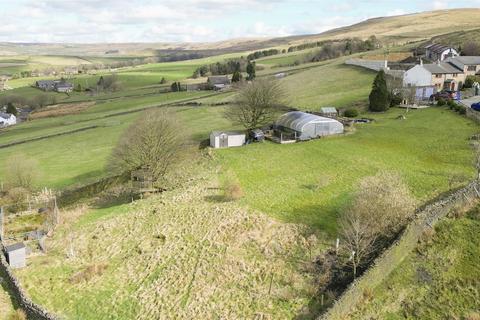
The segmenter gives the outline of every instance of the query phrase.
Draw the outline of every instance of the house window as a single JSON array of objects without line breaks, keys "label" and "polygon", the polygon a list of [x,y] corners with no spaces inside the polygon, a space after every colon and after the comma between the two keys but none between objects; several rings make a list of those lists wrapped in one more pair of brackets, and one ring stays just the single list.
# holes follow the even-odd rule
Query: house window
[{"label": "house window", "polygon": [[440,78],[443,76],[440,74],[436,74],[435,76],[436,78]]},{"label": "house window", "polygon": [[469,65],[471,66],[467,66],[467,71],[476,71],[476,66],[474,65]]}]

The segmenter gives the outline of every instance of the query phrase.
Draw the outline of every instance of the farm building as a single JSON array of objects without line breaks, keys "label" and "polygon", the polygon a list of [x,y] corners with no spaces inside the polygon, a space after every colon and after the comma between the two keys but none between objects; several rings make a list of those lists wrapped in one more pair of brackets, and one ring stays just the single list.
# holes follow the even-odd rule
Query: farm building
[{"label": "farm building", "polygon": [[210,146],[214,148],[221,148],[236,147],[244,145],[246,140],[246,136],[245,133],[239,132],[216,131],[213,131],[210,135]]},{"label": "farm building", "polygon": [[338,112],[336,108],[332,107],[322,107],[320,111],[321,115],[324,117],[332,118],[336,118],[338,116]]},{"label": "farm building", "polygon": [[9,126],[14,125],[16,124],[17,120],[15,115],[7,113],[0,112],[0,128]]},{"label": "farm building", "polygon": [[319,137],[343,133],[344,129],[343,124],[336,120],[307,113],[298,111],[292,111],[294,112],[289,112],[281,116],[275,124],[275,128],[281,131],[292,132],[295,134],[295,138],[299,140],[307,140]]},{"label": "farm building", "polygon": [[36,87],[44,91],[69,92],[73,92],[73,84],[62,80],[38,80],[40,81],[36,81]]},{"label": "farm building", "polygon": [[455,57],[459,56],[459,54],[456,49],[455,49],[451,47],[439,44],[431,44],[425,47],[425,54],[427,58],[433,61],[442,61],[450,57]]},{"label": "farm building", "polygon": [[221,90],[229,87],[231,83],[231,82],[228,76],[226,75],[222,76],[209,76],[207,82],[209,87],[215,90]]},{"label": "farm building", "polygon": [[6,254],[7,256],[7,260],[11,268],[22,268],[26,266],[26,248],[23,242],[20,242],[15,244],[11,245],[5,247]]}]

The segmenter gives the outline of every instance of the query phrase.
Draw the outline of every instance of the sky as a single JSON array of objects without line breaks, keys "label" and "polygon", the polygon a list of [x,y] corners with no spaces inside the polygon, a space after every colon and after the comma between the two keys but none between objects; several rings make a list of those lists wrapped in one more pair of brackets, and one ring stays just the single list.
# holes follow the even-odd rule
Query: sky
[{"label": "sky", "polygon": [[112,43],[125,42],[214,42],[228,39],[252,37],[256,38],[318,33],[331,29],[356,23],[373,17],[399,15],[417,12],[453,8],[480,7],[480,0],[457,1],[368,0],[346,1],[340,0],[167,0],[0,0],[0,20],[2,24],[0,31],[0,42]]}]

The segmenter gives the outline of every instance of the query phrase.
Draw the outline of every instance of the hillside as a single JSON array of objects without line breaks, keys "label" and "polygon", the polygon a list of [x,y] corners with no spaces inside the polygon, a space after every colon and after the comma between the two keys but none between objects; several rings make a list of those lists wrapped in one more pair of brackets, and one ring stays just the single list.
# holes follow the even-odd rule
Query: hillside
[{"label": "hillside", "polygon": [[479,303],[480,297],[480,272],[478,266],[480,262],[480,223],[478,207],[462,218],[445,220],[435,227],[435,233],[427,236],[424,240],[389,277],[380,287],[371,292],[359,308],[351,315],[350,319],[389,319],[393,320],[406,319],[478,319],[480,315]]},{"label": "hillside", "polygon": [[[57,56],[77,56],[106,57],[114,58],[118,56],[143,57],[151,56],[170,51],[198,51],[208,56],[234,52],[255,50],[272,47],[283,47],[295,44],[333,39],[341,39],[357,37],[364,38],[374,35],[389,42],[404,43],[410,41],[422,40],[444,34],[480,28],[480,9],[476,8],[469,9],[457,9],[426,12],[405,15],[373,18],[359,23],[317,34],[270,38],[241,38],[209,43],[124,43],[102,44],[80,44],[0,43],[0,54],[13,56],[20,55],[51,55],[53,51]],[[112,55],[105,52],[114,50]]]},{"label": "hillside", "polygon": [[473,8],[471,9],[458,9],[434,11],[397,16],[376,18],[367,20],[363,22],[346,27],[336,29],[315,35],[296,36],[283,38],[291,43],[297,43],[333,39],[340,39],[356,37],[365,38],[374,35],[381,39],[391,42],[404,43],[410,41],[414,41],[428,39],[435,36],[458,31],[466,31],[472,29],[480,28],[480,8]]}]

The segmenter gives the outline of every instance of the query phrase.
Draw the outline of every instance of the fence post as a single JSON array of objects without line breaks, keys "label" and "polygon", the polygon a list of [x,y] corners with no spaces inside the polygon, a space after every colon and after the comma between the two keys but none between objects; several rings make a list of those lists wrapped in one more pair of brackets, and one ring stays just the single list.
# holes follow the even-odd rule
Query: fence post
[{"label": "fence post", "polygon": [[4,236],[4,214],[3,207],[0,207],[0,242],[4,243],[3,242]]}]

